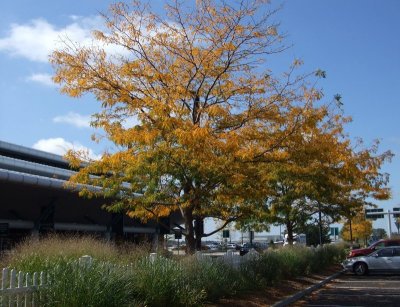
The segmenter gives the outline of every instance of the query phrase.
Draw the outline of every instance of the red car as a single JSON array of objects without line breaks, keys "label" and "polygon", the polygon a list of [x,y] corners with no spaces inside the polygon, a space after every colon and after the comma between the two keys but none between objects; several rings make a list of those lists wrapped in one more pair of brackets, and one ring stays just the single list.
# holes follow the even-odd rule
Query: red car
[{"label": "red car", "polygon": [[348,256],[348,258],[356,257],[361,256],[367,255],[378,249],[385,247],[392,246],[400,246],[400,239],[383,239],[385,240],[380,240],[370,245],[369,247],[360,249],[355,249],[351,250]]}]

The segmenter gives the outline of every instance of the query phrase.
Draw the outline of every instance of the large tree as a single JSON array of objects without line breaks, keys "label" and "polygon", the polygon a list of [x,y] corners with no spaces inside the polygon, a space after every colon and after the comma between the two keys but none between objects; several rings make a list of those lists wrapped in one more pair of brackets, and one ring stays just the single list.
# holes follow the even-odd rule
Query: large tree
[{"label": "large tree", "polygon": [[[201,226],[205,217],[213,217],[229,222],[254,216],[264,208],[269,187],[264,184],[266,174],[260,166],[275,161],[280,161],[287,138],[306,122],[310,114],[315,112],[314,102],[320,98],[320,92],[306,84],[306,76],[292,76],[298,61],[280,78],[267,69],[266,60],[270,54],[282,51],[281,39],[267,2],[258,0],[226,1],[203,0],[188,4],[178,1],[167,3],[165,17],[153,13],[148,5],[135,0],[131,6],[121,3],[112,6],[109,15],[105,15],[107,30],[94,32],[94,43],[91,47],[79,46],[67,40],[64,49],[53,53],[51,60],[55,68],[54,80],[62,85],[62,92],[76,98],[91,92],[101,104],[102,111],[94,115],[93,126],[103,129],[108,139],[115,143],[117,151],[105,153],[99,161],[89,161],[70,182],[100,186],[102,190],[84,189],[80,193],[90,197],[97,193],[116,199],[108,209],[125,211],[129,216],[146,220],[168,216],[173,211],[179,211],[184,221],[183,231],[189,253],[200,247],[201,238],[212,234],[220,229],[204,234]],[[72,165],[81,166],[81,152],[69,152]],[[119,55],[107,53],[110,49],[120,50]]]}]

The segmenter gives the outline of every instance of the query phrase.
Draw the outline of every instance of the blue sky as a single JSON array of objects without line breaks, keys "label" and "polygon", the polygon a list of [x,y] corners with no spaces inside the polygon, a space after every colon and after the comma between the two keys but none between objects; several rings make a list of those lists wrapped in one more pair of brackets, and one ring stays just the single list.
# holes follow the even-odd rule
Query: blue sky
[{"label": "blue sky", "polygon": [[[284,1],[284,7],[274,18],[281,23],[280,30],[287,32],[286,45],[293,45],[290,49],[275,57],[271,64],[273,69],[284,69],[295,57],[304,60],[306,70],[322,69],[327,72],[327,79],[321,83],[328,101],[337,93],[342,94],[345,113],[353,117],[353,121],[347,129],[351,137],[362,137],[368,145],[374,139],[381,139],[381,151],[391,149],[396,155],[391,163],[383,169],[391,175],[390,185],[393,190],[393,199],[378,204],[387,210],[400,203],[399,171],[400,167],[400,136],[398,127],[400,75],[400,1],[394,0],[377,1],[373,0],[314,0],[294,1]],[[74,99],[60,94],[57,87],[49,81],[53,70],[47,61],[47,56],[65,34],[78,41],[90,40],[90,31],[103,25],[97,12],[105,12],[112,1],[104,0],[58,1],[42,0],[0,1],[0,140],[62,154],[65,149],[71,146],[75,148],[86,147],[91,149],[93,156],[99,155],[109,145],[91,143],[90,136],[94,131],[88,125],[89,116],[98,110],[98,103],[90,96]],[[155,9],[160,10],[163,1],[150,1]],[[272,1],[275,6],[282,2]]]}]

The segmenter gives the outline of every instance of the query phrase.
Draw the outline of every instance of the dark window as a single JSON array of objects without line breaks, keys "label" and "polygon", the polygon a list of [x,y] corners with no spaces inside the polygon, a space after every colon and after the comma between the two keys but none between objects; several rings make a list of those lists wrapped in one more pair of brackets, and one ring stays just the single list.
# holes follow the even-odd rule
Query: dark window
[{"label": "dark window", "polygon": [[400,257],[400,248],[395,248],[394,251],[394,256]]},{"label": "dark window", "polygon": [[396,246],[400,245],[400,242],[398,241],[388,241],[387,244],[387,246]]},{"label": "dark window", "polygon": [[379,257],[392,257],[393,253],[393,250],[391,249],[383,249],[379,251],[378,254]]},{"label": "dark window", "polygon": [[380,249],[384,247],[385,247],[385,243],[383,242],[381,242],[377,244],[374,246],[374,249]]}]

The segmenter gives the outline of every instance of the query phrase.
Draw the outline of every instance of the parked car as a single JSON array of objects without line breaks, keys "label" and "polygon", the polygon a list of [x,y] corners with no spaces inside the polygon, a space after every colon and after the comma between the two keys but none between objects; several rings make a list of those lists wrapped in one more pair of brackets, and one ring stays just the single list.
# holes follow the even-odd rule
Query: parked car
[{"label": "parked car", "polygon": [[226,246],[227,249],[236,249],[237,248],[237,244],[235,243],[227,243]]},{"label": "parked car", "polygon": [[384,239],[376,242],[370,245],[369,247],[360,249],[356,249],[350,250],[348,257],[349,258],[367,255],[377,250],[385,247],[394,246],[400,246],[400,239]]},{"label": "parked car", "polygon": [[354,257],[346,259],[342,264],[343,267],[353,272],[357,275],[364,275],[370,272],[383,272],[400,273],[400,246],[393,246],[391,247],[385,247],[378,250],[366,256]]},{"label": "parked car", "polygon": [[251,250],[249,249],[255,249],[255,245],[250,243],[244,243],[240,246],[239,253],[242,256],[246,254]]},{"label": "parked car", "polygon": [[210,242],[206,244],[205,245],[205,246],[208,250],[212,251],[216,251],[221,249],[221,245],[219,243],[215,242]]}]

